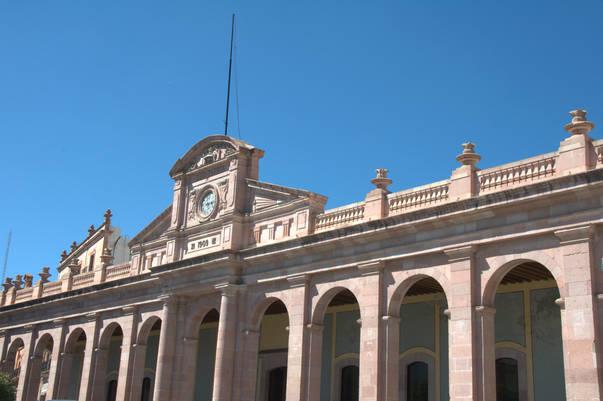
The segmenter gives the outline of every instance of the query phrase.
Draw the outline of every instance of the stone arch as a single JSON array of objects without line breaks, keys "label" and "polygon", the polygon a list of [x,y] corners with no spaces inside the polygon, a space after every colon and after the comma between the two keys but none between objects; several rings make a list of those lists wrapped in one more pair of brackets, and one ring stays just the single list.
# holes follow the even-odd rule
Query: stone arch
[{"label": "stone arch", "polygon": [[289,308],[285,302],[281,298],[274,296],[263,297],[263,298],[255,304],[250,315],[250,321],[251,329],[255,331],[259,330],[264,315],[267,310],[273,303],[278,302],[282,303],[285,307],[287,311],[287,315],[289,315]]},{"label": "stone arch", "polygon": [[490,307],[493,307],[496,294],[499,285],[503,279],[510,271],[524,263],[533,262],[537,263],[552,274],[560,293],[563,298],[564,291],[562,270],[558,263],[552,258],[542,252],[538,252],[538,254],[534,254],[529,257],[521,257],[511,260],[506,260],[502,263],[494,267],[485,284],[482,293],[482,305]]},{"label": "stone arch", "polygon": [[185,333],[184,337],[189,339],[196,338],[201,325],[207,316],[210,312],[215,311],[219,314],[219,309],[215,307],[209,306],[198,306],[195,311],[187,320],[184,332]]},{"label": "stone arch", "polygon": [[114,331],[118,328],[122,329],[120,323],[114,321],[110,323],[103,329],[101,336],[99,338],[98,346],[100,349],[104,349],[108,348],[111,338],[113,335]]},{"label": "stone arch", "polygon": [[13,374],[15,361],[16,359],[18,350],[25,347],[25,342],[21,337],[17,337],[12,340],[7,350],[5,360],[2,361],[2,370],[7,373]]},{"label": "stone arch", "polygon": [[138,332],[136,343],[140,345],[146,345],[148,338],[149,334],[154,326],[157,322],[162,322],[161,318],[155,315],[152,315],[145,320],[141,325]]},{"label": "stone arch", "polygon": [[336,295],[343,291],[348,291],[352,293],[356,301],[359,306],[360,320],[362,320],[362,309],[360,306],[359,298],[358,294],[348,287],[339,285],[331,288],[322,294],[314,307],[312,313],[311,322],[318,325],[322,324],[326,312],[329,305]]},{"label": "stone arch", "polygon": [[64,351],[66,353],[68,353],[72,351],[82,334],[84,335],[86,341],[88,341],[88,339],[85,330],[80,327],[77,327],[70,332],[65,342]]},{"label": "stone arch", "polygon": [[55,343],[54,339],[50,333],[45,333],[37,340],[33,355],[36,357],[41,357],[45,349],[49,344],[52,349],[55,345]]},{"label": "stone arch", "polygon": [[400,313],[400,308],[407,293],[415,284],[424,279],[434,279],[442,288],[445,297],[448,302],[449,299],[448,284],[448,279],[442,274],[435,274],[419,273],[405,278],[397,287],[388,301],[387,310],[387,315],[395,317],[399,317]]}]

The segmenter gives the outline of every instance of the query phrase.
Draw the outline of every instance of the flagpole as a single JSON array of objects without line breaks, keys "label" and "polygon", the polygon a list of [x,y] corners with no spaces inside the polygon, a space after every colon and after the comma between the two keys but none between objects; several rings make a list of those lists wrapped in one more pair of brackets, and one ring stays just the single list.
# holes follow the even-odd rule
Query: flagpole
[{"label": "flagpole", "polygon": [[228,75],[228,82],[226,107],[225,126],[224,133],[227,137],[228,133],[229,111],[230,97],[231,78],[232,66],[233,44],[234,35],[235,19],[235,15],[233,12],[232,19],[231,31],[230,52],[229,66]]}]

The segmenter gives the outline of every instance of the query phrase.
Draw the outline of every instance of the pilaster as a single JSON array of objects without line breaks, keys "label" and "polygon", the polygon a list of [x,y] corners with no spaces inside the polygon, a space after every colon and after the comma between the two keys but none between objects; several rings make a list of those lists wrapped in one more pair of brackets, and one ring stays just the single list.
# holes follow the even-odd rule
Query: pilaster
[{"label": "pilaster", "polygon": [[450,397],[451,401],[471,401],[478,400],[477,365],[477,341],[475,320],[473,308],[473,302],[475,287],[474,270],[474,256],[476,249],[473,245],[463,247],[444,250],[449,259],[451,293],[449,301],[449,371]]},{"label": "pilaster", "polygon": [[221,293],[221,299],[215,361],[213,393],[212,401],[231,401],[232,397],[232,390],[234,382],[234,362],[237,336],[233,334],[237,332],[237,295],[240,289],[238,286],[228,283],[215,286]]},{"label": "pilaster", "polygon": [[592,239],[594,230],[592,226],[583,226],[554,232],[560,242],[559,253],[564,275],[562,298],[558,303],[562,309],[561,311],[566,393],[568,401],[595,400],[601,400],[601,374],[600,370],[601,358],[600,354],[601,346],[597,329],[598,318],[595,291],[595,275],[593,259]]},{"label": "pilaster", "polygon": [[287,295],[289,299],[300,300],[296,303],[290,303],[289,316],[289,329],[288,348],[286,401],[302,401],[306,378],[308,338],[305,328],[308,318],[309,290],[308,292],[309,278],[306,274],[290,277],[288,279],[290,287],[287,291]]},{"label": "pilaster", "polygon": [[162,298],[163,303],[162,312],[162,320],[159,343],[153,400],[156,401],[169,401],[171,394],[171,387],[174,364],[175,352],[175,338],[178,308],[178,301],[176,297],[172,295],[167,295]]}]

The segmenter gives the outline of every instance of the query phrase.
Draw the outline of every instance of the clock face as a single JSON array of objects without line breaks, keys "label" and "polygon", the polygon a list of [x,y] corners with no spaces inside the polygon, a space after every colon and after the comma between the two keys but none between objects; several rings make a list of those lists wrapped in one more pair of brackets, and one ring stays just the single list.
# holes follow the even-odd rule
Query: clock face
[{"label": "clock face", "polygon": [[215,191],[209,189],[203,196],[199,204],[199,212],[202,217],[206,218],[212,215],[215,210],[217,203],[217,197]]}]

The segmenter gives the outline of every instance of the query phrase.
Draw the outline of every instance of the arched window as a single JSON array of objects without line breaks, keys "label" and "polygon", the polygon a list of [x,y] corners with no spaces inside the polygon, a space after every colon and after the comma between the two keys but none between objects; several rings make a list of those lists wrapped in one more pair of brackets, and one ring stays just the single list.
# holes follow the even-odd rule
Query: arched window
[{"label": "arched window", "polygon": [[340,401],[358,401],[359,397],[359,370],[357,366],[353,365],[349,365],[344,367],[341,371],[341,392]]},{"label": "arched window", "polygon": [[497,401],[519,401],[519,384],[518,363],[516,359],[510,358],[500,358],[496,360],[496,385]]},{"label": "arched window", "polygon": [[268,401],[285,401],[286,385],[287,367],[279,367],[274,369],[269,372],[268,395]]},{"label": "arched window", "polygon": [[419,362],[414,362],[408,365],[407,370],[407,394],[406,401],[428,401],[428,392],[429,385],[428,381],[429,373],[428,364],[424,362],[418,361]]},{"label": "arched window", "polygon": [[114,379],[109,381],[107,387],[107,396],[106,400],[109,401],[116,401],[117,382],[118,381]]},{"label": "arched window", "polygon": [[142,386],[141,397],[141,401],[150,401],[151,394],[151,380],[148,376],[143,379]]}]

